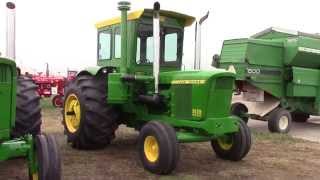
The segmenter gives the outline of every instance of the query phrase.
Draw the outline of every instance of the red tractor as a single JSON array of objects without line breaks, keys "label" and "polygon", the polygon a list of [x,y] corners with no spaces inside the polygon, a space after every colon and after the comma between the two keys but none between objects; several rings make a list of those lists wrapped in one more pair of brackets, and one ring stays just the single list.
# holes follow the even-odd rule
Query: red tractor
[{"label": "red tractor", "polygon": [[77,74],[77,71],[67,71],[67,78],[63,78],[63,80],[59,79],[56,79],[54,82],[54,87],[52,89],[52,94],[56,94],[55,95],[52,100],[52,103],[54,107],[62,107],[63,105],[64,88],[67,82],[74,80]]}]

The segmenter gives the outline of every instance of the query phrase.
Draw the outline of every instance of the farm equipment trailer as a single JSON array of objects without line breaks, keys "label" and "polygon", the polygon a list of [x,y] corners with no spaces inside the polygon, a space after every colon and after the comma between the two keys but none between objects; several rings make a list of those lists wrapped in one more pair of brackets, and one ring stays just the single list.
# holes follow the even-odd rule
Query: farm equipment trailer
[{"label": "farm equipment trailer", "polygon": [[235,96],[232,108],[233,113],[241,116],[243,120],[247,121],[249,117],[260,120],[268,121],[268,127],[271,132],[287,133],[290,129],[292,120],[301,122],[305,122],[311,115],[319,115],[320,113],[320,52],[320,36],[316,34],[311,34],[295,31],[290,31],[277,28],[270,28],[247,39],[237,39],[224,41],[220,56],[215,56],[213,63],[217,67],[231,70],[236,72],[236,81],[235,86],[236,92],[241,96]]},{"label": "farm equipment trailer", "polygon": [[[59,180],[61,175],[60,166],[60,159],[55,138],[51,135],[41,134],[41,117],[40,98],[37,94],[37,88],[30,78],[22,76],[19,72],[14,61],[6,58],[0,57],[0,140],[0,162],[13,158],[26,158],[27,160],[29,179],[32,180]],[[14,39],[15,4],[11,3],[7,3],[7,9],[8,13],[7,18],[8,22],[7,29],[7,56],[15,60]]]},{"label": "farm equipment trailer", "polygon": [[235,74],[225,70],[203,71],[198,70],[192,71],[181,71],[184,29],[195,21],[193,17],[172,11],[160,10],[160,3],[155,3],[153,9],[145,9],[127,14],[131,4],[127,2],[119,2],[119,9],[121,13],[121,18],[117,17],[96,24],[98,31],[98,66],[88,68],[78,73],[77,77],[66,86],[63,113],[63,122],[68,142],[76,149],[90,149],[101,148],[109,144],[115,137],[115,132],[119,124],[123,124],[140,131],[138,139],[138,146],[139,156],[145,169],[158,174],[167,174],[174,170],[179,158],[179,143],[190,142],[211,141],[212,148],[220,158],[237,161],[245,157],[251,146],[251,135],[248,127],[238,117],[230,115],[230,107]]}]

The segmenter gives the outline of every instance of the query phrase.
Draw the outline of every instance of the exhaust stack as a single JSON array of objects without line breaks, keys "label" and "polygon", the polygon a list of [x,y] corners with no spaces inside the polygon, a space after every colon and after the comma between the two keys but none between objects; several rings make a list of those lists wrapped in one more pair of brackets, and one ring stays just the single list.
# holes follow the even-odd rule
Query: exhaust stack
[{"label": "exhaust stack", "polygon": [[15,60],[16,57],[15,52],[15,4],[11,2],[7,2],[6,5],[7,9],[7,13],[6,38],[6,57],[11,58],[9,59]]},{"label": "exhaust stack", "polygon": [[159,72],[160,64],[160,32],[160,4],[159,2],[155,2],[154,4],[153,11],[153,31],[154,49],[154,56],[153,69],[153,73],[155,84],[155,94],[158,94],[159,92],[158,83],[159,85]]},{"label": "exhaust stack", "polygon": [[195,52],[194,69],[196,70],[200,70],[201,64],[201,26],[203,22],[207,19],[209,15],[209,11],[208,11],[205,16],[202,17],[199,21],[200,22],[196,22],[195,31]]},{"label": "exhaust stack", "polygon": [[124,1],[120,1],[118,4],[118,8],[121,12],[121,57],[120,72],[124,74],[128,73],[127,72],[127,11],[131,10],[130,9],[130,2]]}]

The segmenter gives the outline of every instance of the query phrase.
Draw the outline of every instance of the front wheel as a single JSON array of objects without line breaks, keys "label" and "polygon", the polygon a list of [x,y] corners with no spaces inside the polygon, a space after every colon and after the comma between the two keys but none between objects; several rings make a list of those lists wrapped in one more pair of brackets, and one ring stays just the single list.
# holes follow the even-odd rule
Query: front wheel
[{"label": "front wheel", "polygon": [[234,161],[238,161],[245,157],[248,153],[251,147],[251,134],[250,130],[247,125],[243,121],[239,121],[239,131],[235,133],[229,134],[224,135],[213,140],[211,142],[212,147],[218,157],[222,158],[222,159]]},{"label": "front wheel", "polygon": [[138,139],[138,145],[140,158],[144,168],[154,173],[159,174],[168,174],[172,172],[175,168],[177,164],[179,157],[179,146],[176,135],[175,130],[169,125],[161,122],[155,121],[151,121],[142,127]]},{"label": "front wheel", "polygon": [[249,119],[248,113],[248,109],[244,104],[240,103],[233,103],[231,106],[231,114],[239,117],[247,124]]},{"label": "front wheel", "polygon": [[51,135],[47,135],[41,134],[43,135],[39,135],[35,136],[35,150],[36,154],[35,161],[37,165],[37,167],[36,172],[30,173],[29,178],[31,180],[60,180],[61,178],[61,163],[59,150],[56,142],[54,137]]},{"label": "front wheel", "polygon": [[283,108],[278,108],[270,112],[270,113],[267,117],[268,124],[268,128],[270,132],[284,133],[288,133],[291,128],[292,120],[292,119],[291,115],[289,111]]},{"label": "front wheel", "polygon": [[57,108],[59,108],[63,106],[63,96],[61,95],[55,95],[52,100],[52,105]]}]

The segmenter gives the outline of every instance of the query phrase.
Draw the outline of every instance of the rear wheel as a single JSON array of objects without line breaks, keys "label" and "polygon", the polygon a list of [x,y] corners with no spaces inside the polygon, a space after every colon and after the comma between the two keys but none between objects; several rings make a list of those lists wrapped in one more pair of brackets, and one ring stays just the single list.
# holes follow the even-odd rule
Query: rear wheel
[{"label": "rear wheel", "polygon": [[81,149],[95,149],[104,147],[110,143],[115,136],[115,131],[118,126],[119,113],[115,108],[107,104],[107,76],[97,76],[83,75],[70,82],[65,89],[65,96],[63,112],[63,122],[68,142],[70,142],[74,148]]},{"label": "rear wheel", "polygon": [[231,106],[231,114],[239,117],[246,123],[248,123],[249,118],[247,114],[248,114],[248,109],[244,104],[240,103],[233,103]]},{"label": "rear wheel", "polygon": [[13,138],[20,137],[24,135],[29,134],[36,135],[40,133],[41,121],[41,117],[40,98],[37,92],[37,87],[30,78],[23,76],[19,76],[17,81],[17,85],[16,108],[16,115],[15,126],[11,131],[11,135]]},{"label": "rear wheel", "polygon": [[245,157],[249,151],[251,147],[251,134],[250,130],[247,125],[243,121],[239,121],[239,131],[235,133],[225,135],[211,141],[211,145],[217,156],[223,159],[235,161],[238,161]]},{"label": "rear wheel", "polygon": [[292,119],[293,121],[298,122],[305,122],[309,119],[310,115],[306,113],[300,112],[293,112],[291,113]]},{"label": "rear wheel", "polygon": [[291,128],[292,120],[292,119],[291,115],[289,111],[283,108],[278,108],[274,110],[270,112],[270,113],[267,117],[268,124],[268,128],[270,132],[284,133],[288,133]]},{"label": "rear wheel", "polygon": [[177,164],[179,157],[179,146],[176,135],[175,130],[171,126],[161,122],[155,121],[151,121],[142,127],[139,135],[138,142],[139,153],[141,161],[145,169],[157,174],[168,174],[172,172],[175,168]]}]

